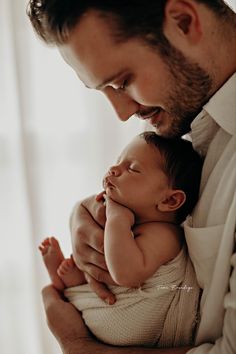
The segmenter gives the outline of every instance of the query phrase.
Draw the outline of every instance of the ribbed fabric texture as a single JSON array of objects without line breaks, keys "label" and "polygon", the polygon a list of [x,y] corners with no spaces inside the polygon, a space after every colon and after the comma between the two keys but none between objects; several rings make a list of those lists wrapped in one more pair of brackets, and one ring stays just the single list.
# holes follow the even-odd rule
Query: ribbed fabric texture
[{"label": "ribbed fabric texture", "polygon": [[71,288],[65,290],[65,295],[76,308],[81,311],[86,324],[95,336],[100,340],[108,344],[124,346],[135,345],[166,347],[186,345],[193,342],[194,329],[196,324],[199,290],[191,263],[189,258],[186,254],[185,248],[183,248],[174,260],[160,267],[156,273],[144,283],[142,287],[138,289],[134,289],[115,286],[110,287],[112,291],[116,296],[117,300],[115,304],[111,306],[107,305],[102,301],[92,292],[87,284]]}]

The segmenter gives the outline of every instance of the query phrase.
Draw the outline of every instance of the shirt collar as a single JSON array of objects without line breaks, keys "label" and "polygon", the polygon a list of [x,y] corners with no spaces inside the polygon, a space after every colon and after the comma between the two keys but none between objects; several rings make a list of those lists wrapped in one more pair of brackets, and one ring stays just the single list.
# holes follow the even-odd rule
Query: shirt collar
[{"label": "shirt collar", "polygon": [[236,72],[212,97],[193,121],[191,125],[191,130],[190,134],[195,151],[196,150],[203,156],[205,156],[207,152],[209,146],[219,127],[219,126],[227,132],[233,136],[236,132]]},{"label": "shirt collar", "polygon": [[211,98],[208,102],[203,108],[213,119],[214,121],[228,133],[232,135],[236,134],[236,73],[234,73],[227,81]]}]

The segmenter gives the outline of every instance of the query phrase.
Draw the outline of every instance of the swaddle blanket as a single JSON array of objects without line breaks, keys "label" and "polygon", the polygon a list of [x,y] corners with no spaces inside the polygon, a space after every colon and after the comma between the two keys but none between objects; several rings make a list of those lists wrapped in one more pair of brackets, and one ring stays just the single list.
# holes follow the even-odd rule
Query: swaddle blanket
[{"label": "swaddle blanket", "polygon": [[194,330],[196,323],[199,294],[199,288],[197,284],[195,274],[190,260],[186,253],[185,247],[182,249],[175,259],[160,267],[156,273],[143,284],[140,288],[136,289],[117,286],[110,286],[111,291],[115,294],[117,300],[114,305],[107,305],[92,292],[87,284],[65,289],[65,295],[76,308],[81,311],[86,324],[95,336],[100,340],[108,344],[124,346],[134,345],[145,346],[172,347],[188,345],[193,343]]}]

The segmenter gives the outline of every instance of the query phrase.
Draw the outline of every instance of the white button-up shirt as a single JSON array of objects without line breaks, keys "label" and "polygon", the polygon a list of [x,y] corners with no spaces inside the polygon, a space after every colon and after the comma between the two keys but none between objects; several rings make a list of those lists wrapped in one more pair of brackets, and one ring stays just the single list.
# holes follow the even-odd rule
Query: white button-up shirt
[{"label": "white button-up shirt", "polygon": [[185,233],[189,251],[196,273],[199,284],[203,290],[200,306],[201,318],[196,338],[197,347],[187,352],[193,354],[203,354],[208,353],[227,354],[236,353],[236,262],[235,243],[236,219],[236,74],[234,74],[216,93],[203,108],[202,112],[196,117],[191,126],[192,130],[191,134],[194,148],[206,157],[203,168],[200,191],[200,197],[192,215],[184,224]]}]

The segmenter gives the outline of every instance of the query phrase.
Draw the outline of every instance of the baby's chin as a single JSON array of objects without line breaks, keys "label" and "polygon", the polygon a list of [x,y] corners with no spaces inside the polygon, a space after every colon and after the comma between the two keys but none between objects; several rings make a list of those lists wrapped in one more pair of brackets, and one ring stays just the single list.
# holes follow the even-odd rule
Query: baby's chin
[{"label": "baby's chin", "polygon": [[121,197],[117,195],[116,191],[111,187],[109,187],[105,189],[106,195],[113,200],[113,201],[123,205],[123,201]]}]

